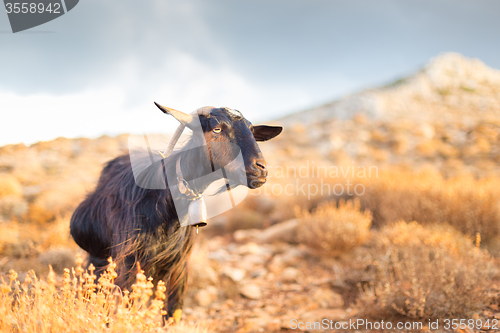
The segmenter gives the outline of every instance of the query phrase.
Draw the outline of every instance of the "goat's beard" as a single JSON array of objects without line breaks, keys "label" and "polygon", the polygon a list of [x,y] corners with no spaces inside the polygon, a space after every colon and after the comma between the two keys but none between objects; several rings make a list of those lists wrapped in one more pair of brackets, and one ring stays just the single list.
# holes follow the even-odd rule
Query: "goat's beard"
[{"label": "goat's beard", "polygon": [[237,187],[244,186],[248,187],[250,189],[256,189],[264,185],[266,181],[265,177],[263,181],[259,179],[251,178],[245,178],[245,181],[243,182],[239,180],[236,180],[225,178],[224,177],[225,185],[222,185],[212,194],[213,196],[221,194],[229,190],[233,190],[237,188]]},{"label": "goat's beard", "polygon": [[241,184],[240,182],[236,182],[230,179],[226,179],[227,178],[224,179],[226,184],[221,186],[212,194],[210,195],[213,196],[218,195],[226,192],[230,190],[233,190],[240,186],[245,186],[245,184]]}]

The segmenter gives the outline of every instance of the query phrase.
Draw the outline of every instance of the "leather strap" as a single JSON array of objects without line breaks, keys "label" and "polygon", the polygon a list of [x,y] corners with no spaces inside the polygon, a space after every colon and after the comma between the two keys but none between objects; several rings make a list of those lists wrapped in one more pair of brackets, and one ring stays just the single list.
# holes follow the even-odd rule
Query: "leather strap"
[{"label": "leather strap", "polygon": [[180,193],[184,195],[193,200],[197,199],[201,197],[201,194],[197,194],[192,190],[189,188],[189,184],[188,183],[183,177],[182,171],[180,165],[181,157],[179,157],[176,162],[176,174],[177,178],[178,186]]}]

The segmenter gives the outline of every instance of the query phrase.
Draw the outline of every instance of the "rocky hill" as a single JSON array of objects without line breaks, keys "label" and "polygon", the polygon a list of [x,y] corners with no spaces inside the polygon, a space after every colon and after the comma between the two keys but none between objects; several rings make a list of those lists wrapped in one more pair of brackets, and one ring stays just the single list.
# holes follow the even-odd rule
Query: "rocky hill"
[{"label": "rocky hill", "polygon": [[329,119],[349,119],[358,114],[363,114],[372,119],[390,120],[403,118],[408,119],[426,121],[455,121],[459,119],[465,123],[469,123],[487,120],[500,119],[500,70],[490,68],[478,59],[470,59],[456,53],[444,53],[434,58],[420,71],[411,76],[400,79],[389,85],[374,89],[370,89],[347,96],[339,100],[282,118],[280,121],[286,124],[300,123],[307,124],[315,123]]},{"label": "rocky hill", "polygon": [[[447,53],[434,58],[418,73],[377,89],[369,89],[321,106],[279,119],[286,129],[281,140],[285,140],[289,155],[295,160],[319,157],[336,164],[346,160],[354,163],[383,165],[392,164],[406,164],[416,167],[430,165],[451,174],[463,171],[481,175],[499,172],[500,150],[500,71],[488,67],[479,60],[466,58],[459,54]],[[286,161],[286,156],[280,162]]]}]

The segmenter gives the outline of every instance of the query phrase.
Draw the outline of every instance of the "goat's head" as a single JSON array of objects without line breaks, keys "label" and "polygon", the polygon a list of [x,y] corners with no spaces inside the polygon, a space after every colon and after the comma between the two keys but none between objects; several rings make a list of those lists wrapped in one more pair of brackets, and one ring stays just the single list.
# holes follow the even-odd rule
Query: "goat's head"
[{"label": "goat's head", "polygon": [[219,108],[213,107],[204,107],[197,110],[194,115],[181,112],[155,103],[163,112],[172,115],[183,125],[193,130],[193,137],[206,141],[206,147],[205,151],[215,170],[223,167],[230,173],[232,168],[239,168],[239,165],[232,163],[240,153],[244,164],[246,179],[246,186],[253,189],[262,186],[266,181],[268,173],[265,160],[256,141],[266,141],[275,137],[281,133],[283,127],[262,125],[255,126],[250,123],[239,111],[223,107]]}]

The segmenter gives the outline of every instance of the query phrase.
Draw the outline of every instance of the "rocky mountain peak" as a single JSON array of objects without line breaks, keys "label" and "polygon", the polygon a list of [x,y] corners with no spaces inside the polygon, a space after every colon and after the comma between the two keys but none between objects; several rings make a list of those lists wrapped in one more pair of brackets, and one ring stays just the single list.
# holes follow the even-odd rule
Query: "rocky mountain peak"
[{"label": "rocky mountain peak", "polygon": [[432,59],[425,67],[423,72],[435,86],[443,88],[453,88],[460,87],[471,90],[477,89],[479,85],[491,84],[496,85],[500,85],[500,70],[493,69],[485,65],[481,60],[474,58],[468,58],[458,53],[444,53]]},{"label": "rocky mountain peak", "polygon": [[379,88],[369,89],[350,95],[333,102],[285,117],[281,121],[286,124],[299,123],[315,124],[330,119],[350,119],[357,114],[363,114],[372,119],[381,119],[385,120],[398,119],[416,120],[430,122],[454,122],[473,123],[485,120],[500,120],[500,70],[490,68],[478,59],[469,58],[457,53],[443,53],[432,59],[419,71],[411,76],[400,79],[391,84]]}]

